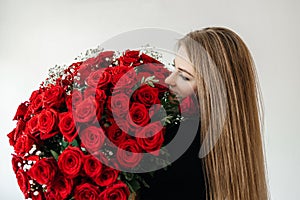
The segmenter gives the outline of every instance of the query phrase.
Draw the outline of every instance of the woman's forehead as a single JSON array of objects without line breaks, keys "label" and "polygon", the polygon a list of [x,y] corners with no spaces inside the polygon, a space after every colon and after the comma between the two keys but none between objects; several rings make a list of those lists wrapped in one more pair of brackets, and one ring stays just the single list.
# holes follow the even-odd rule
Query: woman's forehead
[{"label": "woman's forehead", "polygon": [[194,68],[189,58],[188,57],[187,52],[184,47],[180,47],[175,58],[175,63],[174,63],[176,67],[183,69],[191,73],[192,74],[194,74]]}]

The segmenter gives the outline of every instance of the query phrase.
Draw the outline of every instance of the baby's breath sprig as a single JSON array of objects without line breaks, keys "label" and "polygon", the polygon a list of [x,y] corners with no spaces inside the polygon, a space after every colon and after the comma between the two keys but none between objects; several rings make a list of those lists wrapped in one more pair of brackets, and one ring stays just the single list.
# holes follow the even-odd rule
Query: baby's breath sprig
[{"label": "baby's breath sprig", "polygon": [[80,61],[84,61],[88,59],[89,58],[95,57],[96,56],[100,53],[104,51],[104,48],[99,46],[98,46],[95,48],[86,50],[85,52],[80,54],[80,55],[75,58],[76,63],[77,62]]}]

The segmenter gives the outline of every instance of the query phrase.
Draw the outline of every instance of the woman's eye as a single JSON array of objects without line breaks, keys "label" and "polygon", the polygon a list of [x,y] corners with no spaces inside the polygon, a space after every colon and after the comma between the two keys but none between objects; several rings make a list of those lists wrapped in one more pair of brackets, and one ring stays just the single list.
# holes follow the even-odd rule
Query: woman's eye
[{"label": "woman's eye", "polygon": [[184,76],[185,75],[180,74],[180,76],[183,80],[187,81],[191,80],[189,78]]}]

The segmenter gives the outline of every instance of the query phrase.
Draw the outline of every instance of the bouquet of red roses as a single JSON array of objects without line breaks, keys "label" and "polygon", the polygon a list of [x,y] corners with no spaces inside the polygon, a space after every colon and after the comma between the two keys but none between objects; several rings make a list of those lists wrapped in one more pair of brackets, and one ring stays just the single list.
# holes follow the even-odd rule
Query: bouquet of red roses
[{"label": "bouquet of red roses", "polygon": [[68,66],[50,68],[49,76],[36,91],[32,92],[29,100],[21,104],[18,108],[14,118],[17,122],[15,129],[8,134],[10,145],[14,147],[14,152],[12,159],[13,168],[19,185],[26,199],[103,199],[126,200],[141,187],[148,185],[137,172],[150,172],[149,163],[163,167],[168,165],[168,152],[163,150],[167,125],[177,123],[180,119],[180,110],[176,101],[165,86],[164,81],[169,72],[162,63],[158,61],[159,55],[139,50],[127,50],[121,54],[117,52],[107,51],[93,52],[96,56],[80,60]]}]

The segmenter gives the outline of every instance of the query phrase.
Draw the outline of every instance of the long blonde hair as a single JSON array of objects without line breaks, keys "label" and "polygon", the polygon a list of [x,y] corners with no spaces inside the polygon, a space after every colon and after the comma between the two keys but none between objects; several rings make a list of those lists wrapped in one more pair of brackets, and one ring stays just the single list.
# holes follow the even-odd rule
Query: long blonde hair
[{"label": "long blonde hair", "polygon": [[[201,139],[201,145],[209,135],[215,137],[210,137],[209,144],[214,146],[202,160],[203,170],[205,177],[207,199],[214,200],[235,200],[239,199],[246,200],[264,200],[268,199],[268,194],[264,152],[262,134],[262,110],[259,86],[254,64],[252,57],[246,45],[238,35],[229,29],[220,27],[211,27],[189,33],[184,38],[180,39],[178,44],[185,47],[189,58],[195,69],[197,81],[197,93],[200,107]],[[215,135],[215,131],[220,131],[219,135]],[[219,86],[224,87],[221,90]]]}]

